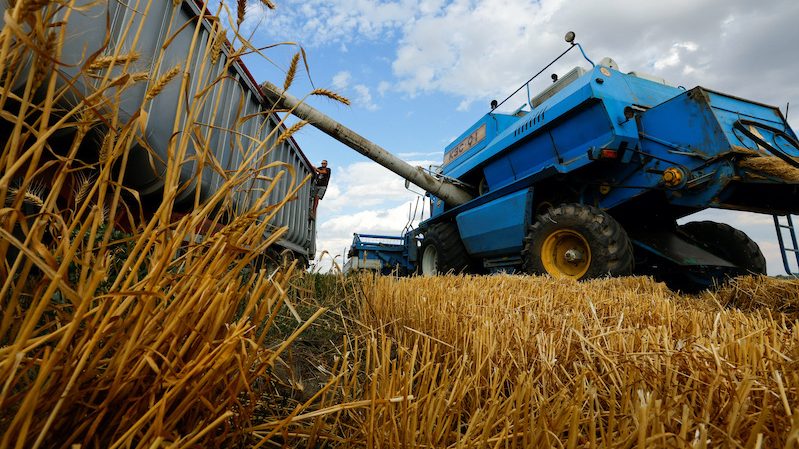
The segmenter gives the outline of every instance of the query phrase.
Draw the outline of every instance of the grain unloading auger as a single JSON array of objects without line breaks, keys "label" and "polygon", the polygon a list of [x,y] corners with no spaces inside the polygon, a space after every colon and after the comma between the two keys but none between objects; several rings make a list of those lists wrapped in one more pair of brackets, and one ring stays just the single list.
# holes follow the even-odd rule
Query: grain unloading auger
[{"label": "grain unloading auger", "polygon": [[[687,90],[645,73],[621,73],[615,62],[607,58],[595,64],[582,52],[592,69],[574,68],[512,114],[498,113],[496,105],[445,149],[443,165],[433,176],[405,163],[316,110],[268,84],[263,86],[268,98],[342,142],[428,191],[431,202],[431,217],[401,237],[356,235],[348,263],[351,267],[423,273],[505,271],[514,270],[580,279],[609,275],[650,274],[686,291],[705,287],[726,276],[767,272],[761,248],[742,232],[726,224],[704,221],[677,226],[678,219],[710,207],[774,214],[787,272],[793,271],[788,257],[799,259],[793,225],[779,220],[799,212],[799,142],[779,109],[699,87]],[[572,45],[558,59],[574,48],[582,49],[570,32],[565,40]],[[543,70],[516,91],[525,89]]]},{"label": "grain unloading auger", "polygon": [[449,204],[457,206],[468,202],[474,198],[470,193],[452,183],[431,175],[420,167],[414,167],[390,153],[381,147],[334,120],[328,116],[278,88],[270,82],[265,82],[260,87],[269,100],[273,101],[276,106],[290,110],[293,114],[363,155],[407,180],[415,184]]}]

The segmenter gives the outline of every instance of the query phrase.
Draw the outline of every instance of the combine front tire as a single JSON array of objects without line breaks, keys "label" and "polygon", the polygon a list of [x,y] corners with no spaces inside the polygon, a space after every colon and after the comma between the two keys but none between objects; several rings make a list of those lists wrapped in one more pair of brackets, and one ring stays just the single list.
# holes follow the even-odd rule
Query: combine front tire
[{"label": "combine front tire", "polygon": [[462,242],[456,225],[452,223],[439,223],[430,226],[424,233],[424,237],[420,250],[419,273],[425,276],[433,276],[450,272],[461,273],[467,269],[469,262],[469,256]]},{"label": "combine front tire", "polygon": [[548,274],[552,276],[576,279],[587,279],[605,276],[620,276],[632,274],[633,258],[632,246],[626,233],[620,224],[608,214],[595,207],[578,204],[565,204],[551,208],[543,214],[538,216],[534,224],[529,229],[522,253],[524,271],[533,274]]},{"label": "combine front tire", "polygon": [[766,260],[757,244],[743,232],[727,224],[708,221],[698,221],[679,226],[678,230],[712,254],[728,261],[751,274],[766,274]]}]

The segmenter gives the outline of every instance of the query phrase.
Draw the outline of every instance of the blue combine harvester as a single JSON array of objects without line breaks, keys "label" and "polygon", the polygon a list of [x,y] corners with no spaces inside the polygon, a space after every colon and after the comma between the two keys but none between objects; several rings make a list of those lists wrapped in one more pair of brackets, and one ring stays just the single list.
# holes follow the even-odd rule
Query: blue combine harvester
[{"label": "blue combine harvester", "polygon": [[[647,273],[685,291],[705,288],[726,276],[766,272],[766,262],[758,246],[742,232],[724,223],[693,222],[678,227],[677,220],[709,207],[774,214],[787,271],[794,257],[799,262],[795,231],[789,215],[799,213],[799,141],[779,109],[699,87],[687,90],[645,74],[620,72],[615,62],[607,58],[595,64],[583,53],[592,68],[588,71],[578,67],[556,81],[514,113],[498,113],[496,101],[488,112],[445,149],[443,166],[432,174],[406,166],[372,143],[276,89],[270,95],[285,102],[315,126],[427,190],[431,203],[431,216],[391,244],[369,245],[357,233],[350,251],[351,264],[380,261],[379,270],[423,273],[517,271],[581,279]],[[566,39],[572,48],[582,49],[570,32]],[[368,236],[385,240],[391,236]]]},{"label": "blue combine harvester", "polygon": [[407,232],[400,236],[375,235],[367,234],[354,234],[353,242],[348,253],[348,258],[344,268],[345,272],[360,270],[373,270],[385,275],[394,274],[407,275],[415,272],[415,266],[411,264],[409,252],[417,246],[415,233]]}]

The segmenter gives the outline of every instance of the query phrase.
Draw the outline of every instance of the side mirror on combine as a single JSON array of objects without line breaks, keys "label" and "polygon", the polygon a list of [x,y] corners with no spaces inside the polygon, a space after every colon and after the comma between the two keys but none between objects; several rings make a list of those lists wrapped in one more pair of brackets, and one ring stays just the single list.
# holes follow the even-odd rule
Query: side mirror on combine
[{"label": "side mirror on combine", "polygon": [[574,41],[576,37],[575,33],[572,31],[570,31],[566,33],[565,37],[565,41],[570,44],[574,45]]}]

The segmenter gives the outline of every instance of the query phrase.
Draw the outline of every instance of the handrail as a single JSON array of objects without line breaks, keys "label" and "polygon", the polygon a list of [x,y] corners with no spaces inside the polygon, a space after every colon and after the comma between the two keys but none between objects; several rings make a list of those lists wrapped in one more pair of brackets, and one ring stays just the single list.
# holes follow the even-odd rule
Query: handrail
[{"label": "handrail", "polygon": [[523,84],[507,97],[495,106],[492,107],[490,112],[492,112],[498,108],[516,94],[523,88],[527,87],[528,104],[533,108],[530,100],[529,85],[533,80],[539,76],[556,62],[564,56],[575,47],[579,48],[582,55],[593,67],[596,67],[592,60],[588,58],[581,45],[575,42],[571,42],[571,46],[563,52]]}]

